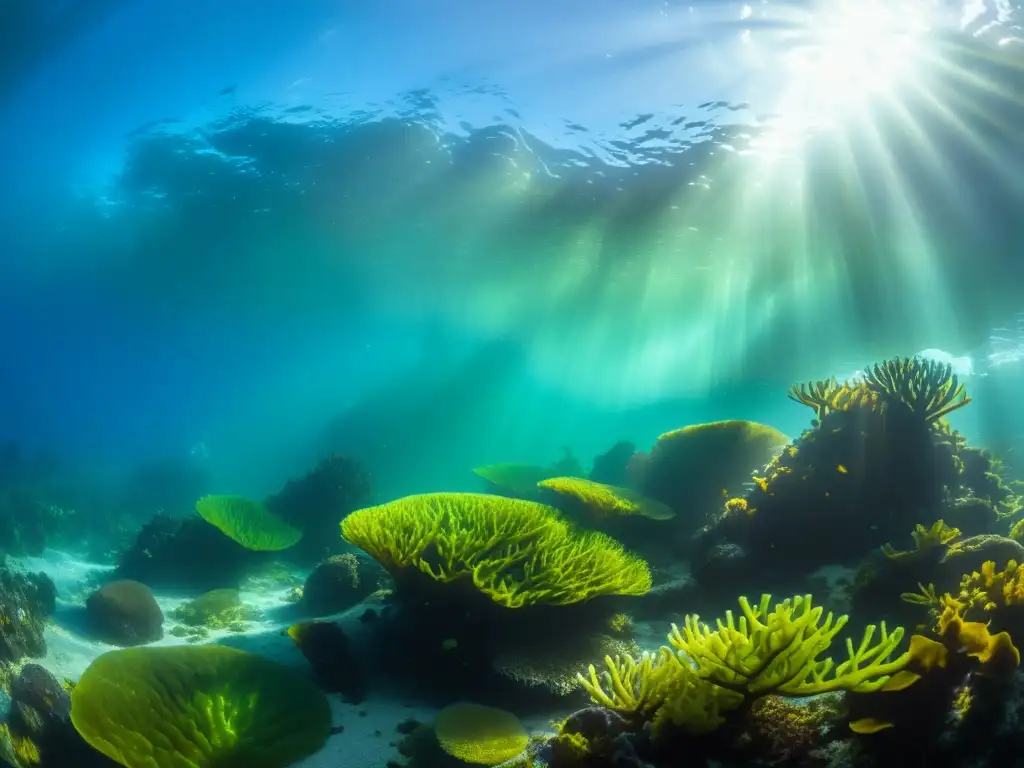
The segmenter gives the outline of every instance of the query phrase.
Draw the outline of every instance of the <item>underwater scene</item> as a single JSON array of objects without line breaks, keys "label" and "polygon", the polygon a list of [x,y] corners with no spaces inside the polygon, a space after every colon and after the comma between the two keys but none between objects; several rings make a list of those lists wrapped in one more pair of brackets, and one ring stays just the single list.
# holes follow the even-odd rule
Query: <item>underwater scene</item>
[{"label": "underwater scene", "polygon": [[176,0],[10,0],[0,19],[0,623],[0,768],[579,768],[1024,766],[1024,9],[1012,0],[532,0],[508,1]]}]

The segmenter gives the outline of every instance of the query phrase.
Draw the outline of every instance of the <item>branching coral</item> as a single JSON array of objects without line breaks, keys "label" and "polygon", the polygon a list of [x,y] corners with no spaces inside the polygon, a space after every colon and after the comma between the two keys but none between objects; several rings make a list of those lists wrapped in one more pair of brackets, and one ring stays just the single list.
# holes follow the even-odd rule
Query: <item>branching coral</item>
[{"label": "branching coral", "polygon": [[443,493],[411,496],[351,513],[341,524],[343,537],[363,549],[394,575],[401,588],[403,573],[423,573],[438,583],[468,581],[497,604],[511,609],[538,603],[562,605],[581,602],[600,595],[616,594],[635,595],[649,591],[652,579],[646,562],[626,551],[618,541],[599,532],[577,530],[550,507],[530,501],[473,493]]},{"label": "branching coral", "polygon": [[912,534],[915,544],[912,550],[896,551],[888,542],[882,546],[883,553],[890,559],[897,560],[915,559],[927,555],[936,549],[944,547],[952,542],[960,536],[960,530],[946,525],[944,521],[939,519],[929,529],[921,524],[917,524]]},{"label": "branching coral", "polygon": [[706,732],[725,722],[725,714],[755,699],[770,695],[801,697],[836,691],[872,692],[883,688],[894,675],[902,671],[911,657],[910,651],[892,658],[904,634],[901,627],[890,633],[882,623],[876,643],[876,626],[868,625],[858,646],[847,640],[848,659],[837,666],[831,658],[818,660],[847,622],[847,617],[822,616],[823,608],[813,606],[809,595],[790,598],[772,607],[770,595],[763,595],[757,607],[740,597],[742,614],[738,622],[730,610],[713,630],[694,615],[687,615],[682,629],[673,624],[666,646],[655,656],[605,658],[606,671],[600,677],[592,665],[579,681],[597,703],[621,712],[654,720],[656,728],[669,721],[691,732]]},{"label": "branching coral", "polygon": [[890,400],[901,402],[928,421],[933,422],[966,405],[971,402],[950,364],[916,357],[912,358],[894,358],[873,366],[865,372],[866,384]]}]

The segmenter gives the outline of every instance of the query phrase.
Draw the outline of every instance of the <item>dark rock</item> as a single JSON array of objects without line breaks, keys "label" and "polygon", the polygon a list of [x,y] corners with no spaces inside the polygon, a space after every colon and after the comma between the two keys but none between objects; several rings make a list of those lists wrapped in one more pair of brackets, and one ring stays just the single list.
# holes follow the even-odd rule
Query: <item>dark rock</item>
[{"label": "dark rock", "polygon": [[303,537],[297,545],[280,554],[284,557],[305,564],[312,564],[343,551],[344,543],[340,536],[339,523],[348,513],[371,503],[370,476],[357,462],[343,455],[333,454],[324,459],[310,472],[300,479],[289,481],[280,492],[266,500],[267,507],[275,514],[304,531]]},{"label": "dark rock", "polygon": [[317,683],[326,691],[341,694],[348,703],[358,704],[366,698],[368,683],[364,664],[355,656],[349,638],[337,623],[312,621],[299,623],[290,628],[288,634],[310,664]]},{"label": "dark rock", "polygon": [[129,580],[121,580],[104,585],[87,599],[86,607],[90,624],[97,637],[112,644],[122,646],[136,646],[163,638],[163,614],[150,589],[142,583]]},{"label": "dark rock", "polygon": [[24,657],[43,657],[47,651],[43,635],[47,618],[52,614],[55,606],[56,591],[52,581],[44,574],[18,574],[5,569],[0,570],[0,662],[14,663]]},{"label": "dark rock", "polygon": [[621,487],[628,487],[630,483],[628,467],[630,461],[636,452],[636,447],[633,443],[626,441],[620,441],[605,453],[596,457],[589,478],[593,481]]},{"label": "dark rock", "polygon": [[96,751],[84,741],[75,729],[70,719],[71,701],[68,693],[52,674],[38,664],[27,664],[11,685],[12,710],[8,726],[13,737],[31,742],[39,752],[39,761],[32,764],[39,768],[117,768],[119,764]]},{"label": "dark rock", "polygon": [[270,553],[248,550],[199,517],[178,518],[158,514],[142,528],[132,546],[121,554],[115,573],[116,578],[136,580],[155,588],[161,587],[200,593],[220,588],[237,588],[247,573],[257,566],[270,561]]},{"label": "dark rock", "polygon": [[380,588],[387,577],[385,571],[372,559],[354,554],[334,555],[319,564],[307,578],[303,591],[302,608],[311,615],[325,615],[340,612],[358,603]]}]

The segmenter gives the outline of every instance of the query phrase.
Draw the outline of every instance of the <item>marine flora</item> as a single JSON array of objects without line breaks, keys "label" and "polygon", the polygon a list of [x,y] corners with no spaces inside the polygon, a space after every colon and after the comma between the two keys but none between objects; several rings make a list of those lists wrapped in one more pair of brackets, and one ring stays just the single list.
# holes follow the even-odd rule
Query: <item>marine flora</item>
[{"label": "marine flora", "polygon": [[200,498],[196,503],[196,510],[202,518],[245,548],[256,551],[279,551],[296,545],[302,537],[302,530],[290,525],[269,511],[265,505],[244,497],[229,495],[211,495]]},{"label": "marine flora", "polygon": [[499,606],[517,608],[533,604],[565,605],[582,602],[601,595],[639,595],[651,588],[651,575],[646,562],[626,551],[618,541],[604,534],[575,528],[554,509],[532,501],[472,493],[441,493],[407,496],[388,503],[356,511],[341,521],[343,538],[367,552],[395,577],[398,589],[408,588],[409,577],[419,575],[439,584],[468,583]]},{"label": "marine flora", "polygon": [[175,608],[172,614],[173,618],[190,627],[203,627],[207,629],[224,629],[260,618],[260,612],[255,606],[243,604],[237,589],[223,588],[208,592]]},{"label": "marine flora", "polygon": [[947,526],[944,521],[940,519],[929,528],[917,523],[912,534],[915,545],[912,550],[897,551],[888,543],[883,544],[882,550],[886,557],[893,560],[918,559],[929,556],[933,552],[941,550],[942,555],[946,554],[947,547],[961,535],[959,529]]},{"label": "marine flora", "polygon": [[90,664],[73,690],[71,716],[75,728],[92,747],[128,768],[217,768],[221,766],[245,766],[249,768],[283,768],[319,749],[331,731],[331,713],[326,697],[312,682],[289,668],[248,653],[221,645],[126,649],[104,653]]}]

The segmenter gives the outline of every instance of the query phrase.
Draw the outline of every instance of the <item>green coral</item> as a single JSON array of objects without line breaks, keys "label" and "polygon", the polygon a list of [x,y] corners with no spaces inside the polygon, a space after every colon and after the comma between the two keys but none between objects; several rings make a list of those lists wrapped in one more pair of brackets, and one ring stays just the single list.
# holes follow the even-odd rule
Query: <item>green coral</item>
[{"label": "green coral", "polygon": [[489,766],[493,766],[521,755],[529,744],[529,736],[515,715],[507,711],[466,702],[460,702],[445,707],[437,716],[434,727],[439,744],[446,753],[466,763]]},{"label": "green coral", "polygon": [[771,596],[766,594],[755,607],[744,598],[739,599],[742,615],[737,619],[731,611],[712,628],[688,614],[681,629],[673,624],[666,645],[656,654],[635,659],[629,657],[605,658],[606,671],[600,677],[593,666],[579,680],[597,704],[654,721],[656,729],[669,722],[693,733],[712,731],[725,721],[726,714],[751,700],[770,695],[804,697],[835,691],[869,692],[879,690],[909,663],[910,652],[891,658],[905,633],[901,627],[889,633],[885,626],[868,625],[858,646],[847,640],[847,660],[837,665],[831,658],[819,659],[848,621],[846,616],[823,615],[823,608],[813,606],[810,595],[793,597],[771,607]]},{"label": "green coral", "polygon": [[897,551],[888,542],[882,546],[883,553],[890,559],[899,560],[916,559],[926,555],[939,548],[944,548],[960,536],[960,530],[946,525],[944,521],[940,519],[929,528],[919,524],[915,525],[915,530],[912,534],[915,544],[913,550]]},{"label": "green coral", "polygon": [[331,732],[331,713],[326,697],[314,684],[286,667],[242,651],[221,646],[136,648],[107,652],[90,664],[72,693],[72,723],[89,745],[128,768],[282,768],[318,750]]},{"label": "green coral", "polygon": [[226,588],[210,591],[176,608],[172,614],[175,619],[190,627],[204,627],[208,629],[224,629],[236,624],[258,619],[261,613],[254,606],[243,604],[239,596],[238,590]]},{"label": "green coral", "polygon": [[196,510],[201,517],[247,549],[261,551],[279,551],[294,546],[302,537],[302,531],[290,525],[270,512],[263,504],[241,496],[221,495],[209,495],[197,500]]},{"label": "green coral", "polygon": [[562,605],[581,602],[602,594],[642,595],[651,588],[651,574],[645,561],[627,552],[617,540],[598,532],[577,530],[553,508],[531,501],[474,493],[440,493],[410,496],[352,513],[341,523],[342,535],[351,543],[363,549],[403,583],[402,577],[419,573],[439,583],[469,582],[497,604],[511,609],[538,603]]}]

